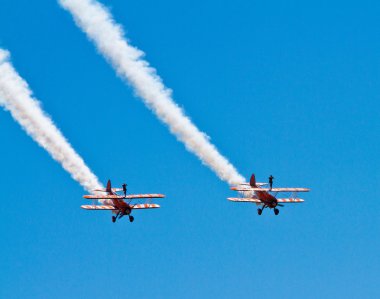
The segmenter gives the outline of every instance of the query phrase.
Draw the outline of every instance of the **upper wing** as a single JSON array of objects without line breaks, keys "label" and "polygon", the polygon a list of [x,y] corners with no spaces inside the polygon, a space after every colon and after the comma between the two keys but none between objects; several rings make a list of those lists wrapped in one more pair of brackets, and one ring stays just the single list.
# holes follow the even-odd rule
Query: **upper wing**
[{"label": "upper wing", "polygon": [[273,189],[265,188],[256,188],[242,187],[244,188],[238,187],[231,187],[231,190],[244,192],[245,191],[262,191],[269,192],[267,191],[276,192],[308,192],[311,190],[308,188],[271,188]]},{"label": "upper wing", "polygon": [[[98,189],[94,189],[93,191],[98,192],[108,192],[106,188],[102,188]],[[110,189],[114,192],[119,192],[123,191],[123,188],[112,188]]]},{"label": "upper wing", "polygon": [[304,200],[299,198],[279,198],[277,199],[278,203],[297,203],[304,202]]},{"label": "upper wing", "polygon": [[164,198],[165,196],[166,195],[158,194],[133,194],[131,195],[124,196],[120,195],[84,195],[83,197],[87,199],[95,199],[93,200],[102,199],[134,199],[153,198]]},{"label": "upper wing", "polygon": [[102,199],[123,199],[124,197],[125,196],[117,195],[104,195],[99,194],[95,195],[84,195],[83,198],[90,199],[95,199],[93,200]]},{"label": "upper wing", "polygon": [[160,205],[156,204],[137,204],[130,207],[133,209],[147,209],[160,208]]},{"label": "upper wing", "polygon": [[[238,184],[238,186],[246,186],[250,187],[250,183],[242,183]],[[256,182],[257,187],[258,186],[261,186],[268,185],[268,183],[264,183]]]},{"label": "upper wing", "polygon": [[268,191],[277,192],[308,192],[311,190],[308,188],[271,188],[273,189],[268,189]]},{"label": "upper wing", "polygon": [[238,202],[250,202],[261,203],[261,201],[259,199],[255,198],[227,198],[228,200]]},{"label": "upper wing", "polygon": [[132,195],[128,195],[125,197],[122,198],[130,199],[134,199],[149,198],[163,198],[166,196],[162,194],[130,194]]},{"label": "upper wing", "polygon": [[248,186],[246,187],[232,187],[229,189],[236,191],[243,192],[262,191],[266,191],[270,189],[262,188],[253,188]]},{"label": "upper wing", "polygon": [[113,206],[109,205],[82,205],[81,207],[82,209],[91,210],[116,210],[118,209]]}]

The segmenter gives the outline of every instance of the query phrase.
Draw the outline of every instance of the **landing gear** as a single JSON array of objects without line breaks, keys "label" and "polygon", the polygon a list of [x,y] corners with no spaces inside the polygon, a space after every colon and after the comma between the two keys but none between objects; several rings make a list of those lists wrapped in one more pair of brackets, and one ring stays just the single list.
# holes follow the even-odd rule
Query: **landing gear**
[{"label": "landing gear", "polygon": [[112,216],[112,222],[115,223],[116,221],[116,217],[114,216]]},{"label": "landing gear", "polygon": [[130,215],[129,216],[129,221],[132,222],[134,221],[134,217]]},{"label": "landing gear", "polygon": [[274,209],[274,214],[277,215],[279,214],[279,209],[275,208]]},{"label": "landing gear", "polygon": [[257,211],[259,216],[260,215],[261,215],[263,210],[259,208]]}]

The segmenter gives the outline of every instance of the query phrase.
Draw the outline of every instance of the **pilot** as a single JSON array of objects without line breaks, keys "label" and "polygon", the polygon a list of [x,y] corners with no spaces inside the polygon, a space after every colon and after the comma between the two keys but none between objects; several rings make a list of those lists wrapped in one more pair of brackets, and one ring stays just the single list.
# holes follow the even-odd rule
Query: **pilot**
[{"label": "pilot", "polygon": [[271,174],[269,177],[269,181],[270,189],[272,189],[273,181],[274,178]]}]

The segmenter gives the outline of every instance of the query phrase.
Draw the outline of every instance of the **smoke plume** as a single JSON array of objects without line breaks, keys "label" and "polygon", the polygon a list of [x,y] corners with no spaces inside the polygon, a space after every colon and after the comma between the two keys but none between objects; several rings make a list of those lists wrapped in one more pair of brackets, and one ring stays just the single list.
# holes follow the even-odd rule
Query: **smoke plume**
[{"label": "smoke plume", "polygon": [[79,182],[88,191],[102,187],[97,178],[86,165],[81,157],[75,151],[55,125],[51,119],[42,109],[38,101],[32,96],[32,92],[27,84],[20,76],[11,64],[9,60],[9,52],[4,50],[0,49],[0,106],[9,111],[13,117],[29,135],[57,161],[61,164],[63,168],[71,174],[72,178]]},{"label": "smoke plume", "polygon": [[120,25],[116,24],[108,10],[104,6],[98,2],[93,0],[58,0],[62,7],[69,11],[73,16],[76,23],[87,35],[89,39],[93,41],[99,51],[114,68],[121,77],[132,86],[137,94],[143,101],[148,108],[152,110],[163,123],[167,124],[172,134],[176,136],[179,141],[183,142],[188,150],[196,155],[203,163],[209,167],[223,180],[231,184],[244,182],[244,179],[230,163],[227,159],[220,154],[214,145],[210,143],[209,138],[202,132],[198,129],[173,100],[171,95],[171,91],[164,86],[160,77],[156,74],[156,70],[150,66],[148,62],[143,59],[144,53],[138,49],[130,45],[125,37],[122,29]]}]

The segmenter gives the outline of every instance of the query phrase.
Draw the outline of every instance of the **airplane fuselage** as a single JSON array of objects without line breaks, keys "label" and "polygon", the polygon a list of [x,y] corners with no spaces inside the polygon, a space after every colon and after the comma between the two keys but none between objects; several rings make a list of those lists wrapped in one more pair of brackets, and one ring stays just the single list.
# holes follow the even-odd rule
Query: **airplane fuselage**
[{"label": "airplane fuselage", "polygon": [[278,203],[276,198],[272,195],[265,191],[255,191],[255,194],[257,197],[262,203],[270,208],[274,208],[276,207]]},{"label": "airplane fuselage", "polygon": [[121,199],[104,199],[103,201],[102,199],[102,204],[115,206],[113,207],[117,208],[117,210],[112,212],[116,214],[119,210],[123,215],[129,215],[131,212],[131,206],[123,200]]}]

